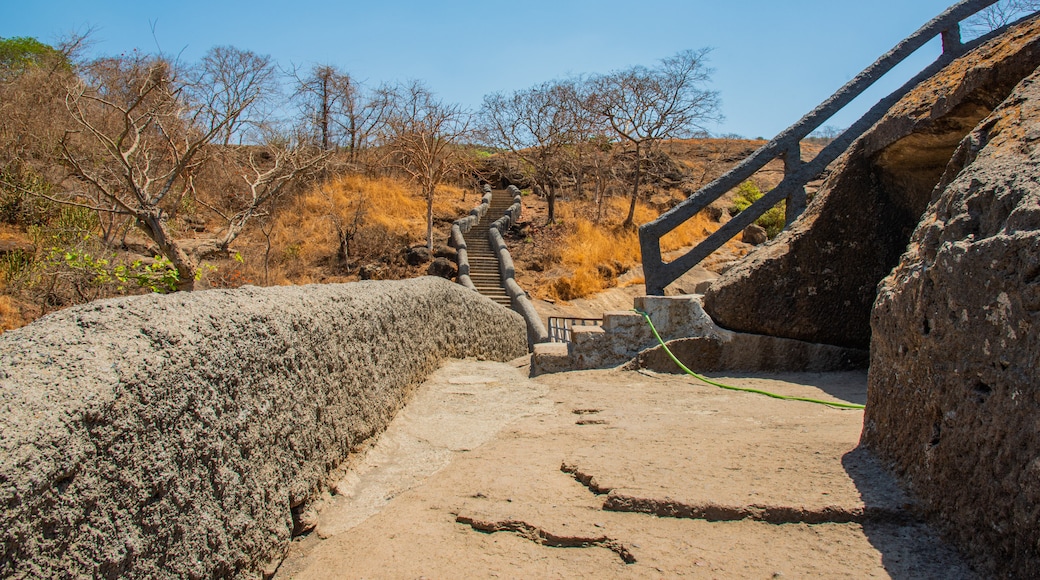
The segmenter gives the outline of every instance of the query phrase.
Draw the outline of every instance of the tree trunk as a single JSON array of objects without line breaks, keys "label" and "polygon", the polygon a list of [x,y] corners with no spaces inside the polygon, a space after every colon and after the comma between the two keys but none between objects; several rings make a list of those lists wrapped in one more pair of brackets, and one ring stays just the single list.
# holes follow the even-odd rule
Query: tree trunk
[{"label": "tree trunk", "polygon": [[596,214],[595,223],[598,224],[602,221],[603,206],[605,199],[605,178],[600,170],[596,177],[595,195],[596,209]]},{"label": "tree trunk", "polygon": [[634,214],[638,197],[641,175],[641,151],[640,144],[637,142],[635,152],[635,177],[633,186],[628,214],[622,225],[625,228],[632,228],[634,225]]},{"label": "tree trunk", "polygon": [[337,260],[345,267],[347,266],[350,255],[350,245],[351,237],[344,231],[337,231],[339,242],[337,252]]},{"label": "tree trunk", "polygon": [[158,246],[161,254],[169,260],[177,271],[178,275],[178,281],[176,287],[178,291],[190,291],[194,289],[198,265],[171,236],[166,226],[157,212],[139,218],[144,230]]},{"label": "tree trunk", "polygon": [[433,214],[434,192],[435,188],[431,185],[426,187],[427,209],[427,249],[433,252]]},{"label": "tree trunk", "polygon": [[551,180],[548,185],[548,211],[547,224],[552,224],[555,222],[556,190],[555,185]]}]

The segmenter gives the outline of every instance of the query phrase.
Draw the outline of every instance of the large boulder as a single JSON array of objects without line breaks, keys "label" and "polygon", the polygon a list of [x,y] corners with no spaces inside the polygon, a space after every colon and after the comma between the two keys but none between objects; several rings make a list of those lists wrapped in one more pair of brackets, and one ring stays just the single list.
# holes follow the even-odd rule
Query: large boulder
[{"label": "large boulder", "polygon": [[1040,568],[1040,77],[1040,73],[1024,80],[1003,105],[977,127],[960,146],[940,186],[941,194],[925,214],[897,268],[883,281],[873,312],[869,389],[862,440],[896,468],[910,488],[945,525],[946,531],[979,562],[981,570],[991,577],[1035,577]]},{"label": "large boulder", "polygon": [[1013,29],[960,58],[901,100],[833,165],[829,177],[802,216],[788,231],[753,251],[744,261],[729,270],[706,291],[704,308],[719,325],[734,330],[865,349],[870,342],[870,314],[878,283],[896,265],[956,146],[974,126],[1005,99],[1015,85],[1040,65],[1040,21],[1035,19]]},{"label": "large boulder", "polygon": [[325,487],[347,455],[368,438],[382,430],[418,383],[446,357],[480,357],[504,361],[527,353],[526,326],[520,316],[467,289],[436,277],[406,281],[212,291],[100,301],[58,312],[0,336],[0,499],[3,510],[0,576],[24,578],[89,577],[255,577],[268,560],[285,552],[294,529],[305,529],[306,504]]}]

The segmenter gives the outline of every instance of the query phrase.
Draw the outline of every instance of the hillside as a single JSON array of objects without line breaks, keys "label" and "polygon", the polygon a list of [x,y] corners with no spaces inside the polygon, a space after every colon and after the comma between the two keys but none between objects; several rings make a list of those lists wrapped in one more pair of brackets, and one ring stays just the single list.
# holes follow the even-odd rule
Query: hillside
[{"label": "hillside", "polygon": [[[345,163],[334,163],[326,178],[298,188],[258,219],[250,222],[225,252],[208,246],[228,223],[214,210],[229,203],[213,193],[235,178],[235,166],[225,166],[173,213],[170,227],[200,253],[203,263],[196,289],[407,278],[427,274],[428,263],[423,259],[408,259],[409,249],[423,243],[426,206],[413,185],[403,179],[360,174]],[[103,224],[88,213],[5,192],[0,223],[0,330],[18,327],[50,311],[97,298],[162,290],[162,263],[153,242],[125,223],[104,242]],[[616,285],[617,278],[640,261],[635,231],[619,229],[626,202],[626,159],[623,153],[611,154],[609,172],[597,201],[591,180],[581,196],[572,182],[560,192],[557,221],[547,224],[547,200],[525,189],[523,218],[507,240],[520,268],[519,281],[535,297],[558,301],[576,298]],[[764,142],[751,140],[697,139],[664,143],[646,180],[637,212],[637,224],[651,219],[720,174]],[[434,239],[446,242],[451,222],[477,204],[476,183],[463,181],[459,185],[438,187],[434,207]],[[712,231],[728,217],[730,201],[723,200],[665,244],[670,249],[688,246]],[[756,186],[764,191],[782,178],[782,167],[775,161],[754,177]],[[509,165],[508,155],[499,154],[486,158],[478,173],[493,179],[498,168]],[[747,253],[748,246],[733,241],[726,254],[729,260]],[[806,144],[806,155],[814,155],[819,146]],[[122,266],[122,280],[114,271]],[[452,255],[446,247],[438,253]]]}]

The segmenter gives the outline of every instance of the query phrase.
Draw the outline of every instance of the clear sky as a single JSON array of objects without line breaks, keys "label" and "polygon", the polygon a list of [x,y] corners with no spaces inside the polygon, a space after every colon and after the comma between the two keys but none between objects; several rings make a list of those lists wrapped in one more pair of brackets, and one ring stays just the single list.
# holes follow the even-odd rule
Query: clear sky
[{"label": "clear sky", "polygon": [[[271,56],[283,67],[333,64],[369,85],[422,78],[442,99],[476,109],[485,94],[523,89],[548,80],[586,73],[604,73],[634,65],[648,65],[684,49],[711,47],[712,89],[719,91],[726,121],[706,127],[713,133],[771,137],[794,122],[905,37],[950,6],[955,0],[745,0],[739,3],[722,0],[532,0],[511,2],[452,0],[405,1],[401,0],[252,0],[248,2],[185,0],[5,0],[0,15],[0,37],[31,36],[52,43],[64,33],[95,27],[93,54],[114,55],[134,49],[180,55],[182,61],[192,62],[214,45],[230,45]],[[856,110],[834,118],[828,124],[844,128],[856,115],[902,81],[894,79],[866,97]],[[905,67],[904,80],[939,55],[938,44],[933,42]]]}]

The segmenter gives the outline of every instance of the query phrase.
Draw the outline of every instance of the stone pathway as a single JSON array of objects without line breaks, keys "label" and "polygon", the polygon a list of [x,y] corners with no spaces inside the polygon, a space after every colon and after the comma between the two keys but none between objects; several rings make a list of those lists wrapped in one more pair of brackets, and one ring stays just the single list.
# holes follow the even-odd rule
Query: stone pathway
[{"label": "stone pathway", "polygon": [[[435,373],[344,480],[322,510],[316,532],[297,540],[276,578],[586,578],[706,577],[723,578],[824,576],[829,577],[972,578],[971,570],[914,515],[908,499],[867,452],[857,448],[863,413],[715,389],[684,376],[604,370],[564,373],[529,379],[520,364],[454,360]],[[727,376],[724,381],[783,393],[863,403],[866,387],[865,372]]]}]

